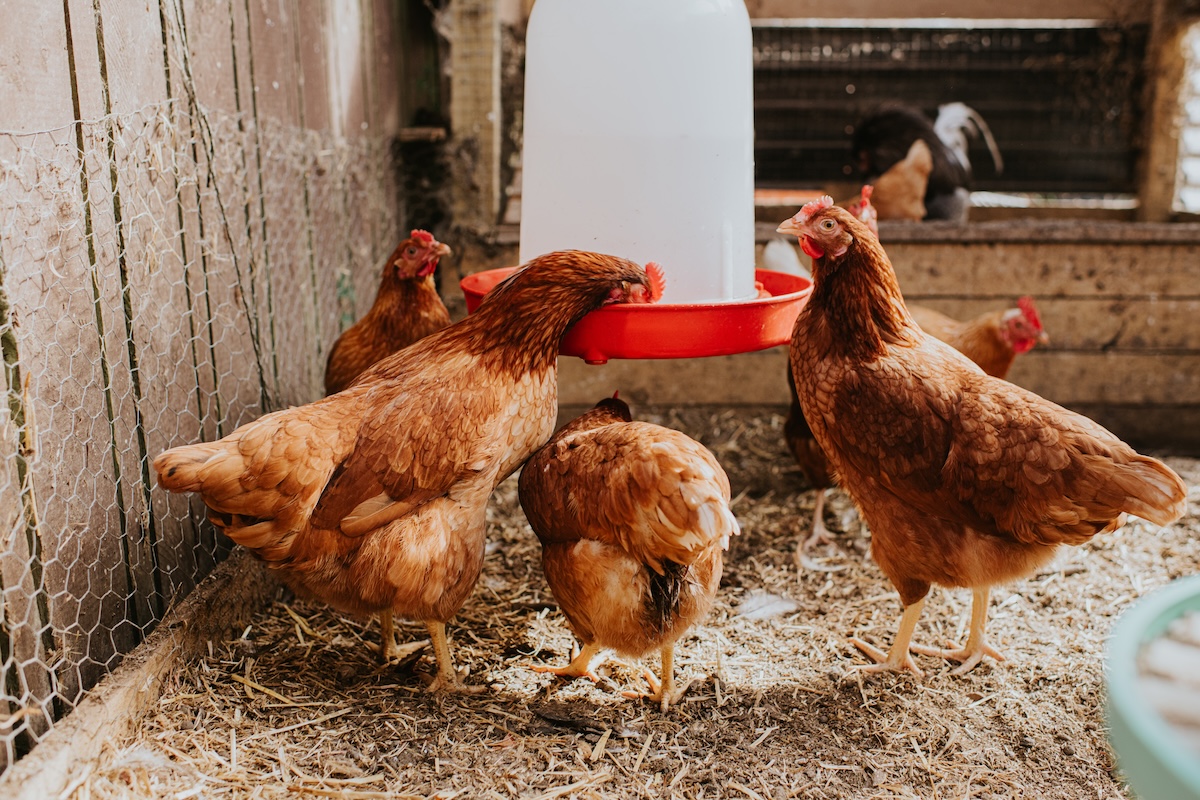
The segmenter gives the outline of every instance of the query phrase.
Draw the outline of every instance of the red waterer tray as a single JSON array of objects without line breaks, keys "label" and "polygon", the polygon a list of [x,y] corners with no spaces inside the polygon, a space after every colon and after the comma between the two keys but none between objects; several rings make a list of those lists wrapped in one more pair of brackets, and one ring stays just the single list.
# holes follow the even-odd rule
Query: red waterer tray
[{"label": "red waterer tray", "polygon": [[[591,312],[572,328],[562,340],[560,354],[583,358],[588,364],[604,364],[611,358],[628,359],[667,359],[727,355],[768,348],[789,342],[795,320],[811,292],[811,280],[796,275],[768,270],[756,270],[755,278],[769,296],[744,301],[686,304],[615,304]],[[517,268],[501,268],[479,272],[463,278],[460,283],[465,296],[468,313],[473,313],[488,292]]]}]

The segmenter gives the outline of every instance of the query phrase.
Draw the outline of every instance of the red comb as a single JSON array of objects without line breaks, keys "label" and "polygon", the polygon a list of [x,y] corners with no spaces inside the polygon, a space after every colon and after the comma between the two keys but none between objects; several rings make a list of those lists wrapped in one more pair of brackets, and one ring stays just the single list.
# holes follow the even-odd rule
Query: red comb
[{"label": "red comb", "polygon": [[861,189],[861,204],[865,206],[869,205],[870,198],[873,193],[873,185],[869,184],[864,184]]},{"label": "red comb", "polygon": [[1018,299],[1017,304],[1019,308],[1034,328],[1039,331],[1043,330],[1041,321],[1032,297],[1030,296],[1023,296]]},{"label": "red comb", "polygon": [[666,284],[666,279],[663,271],[660,265],[656,262],[649,262],[645,265],[645,269],[650,281],[650,298],[651,302],[658,302],[662,297]]},{"label": "red comb", "polygon": [[832,207],[834,203],[832,197],[828,195],[824,195],[804,205],[797,216],[806,221],[818,212]]},{"label": "red comb", "polygon": [[612,399],[619,399],[618,394],[619,396],[619,390],[615,390]]},{"label": "red comb", "polygon": [[434,241],[434,237],[427,231],[418,229],[415,229],[410,232],[410,238],[416,240],[422,244],[426,245],[430,244]]}]

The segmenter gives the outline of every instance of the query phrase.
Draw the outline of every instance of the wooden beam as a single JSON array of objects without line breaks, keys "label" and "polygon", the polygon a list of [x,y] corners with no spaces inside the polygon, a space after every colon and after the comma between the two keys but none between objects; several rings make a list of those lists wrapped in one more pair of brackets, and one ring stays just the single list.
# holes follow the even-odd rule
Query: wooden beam
[{"label": "wooden beam", "polygon": [[458,227],[480,234],[489,231],[498,219],[501,196],[500,173],[501,106],[500,99],[500,28],[494,0],[455,0],[448,10],[452,17],[450,118],[452,138],[449,155],[452,174],[451,217]]}]

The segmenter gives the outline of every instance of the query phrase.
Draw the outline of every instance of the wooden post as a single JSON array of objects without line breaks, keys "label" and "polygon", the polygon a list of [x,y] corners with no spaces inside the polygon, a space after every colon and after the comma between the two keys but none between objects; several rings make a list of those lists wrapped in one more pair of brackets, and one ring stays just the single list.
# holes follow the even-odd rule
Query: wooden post
[{"label": "wooden post", "polygon": [[485,234],[495,225],[499,213],[501,193],[500,178],[500,25],[495,0],[454,0],[447,12],[451,15],[451,97],[450,110],[452,139],[449,149],[451,177],[451,217],[459,228],[477,234]]},{"label": "wooden post", "polygon": [[1173,213],[1178,181],[1178,168],[1181,132],[1181,92],[1188,78],[1186,61],[1182,45],[1189,26],[1198,19],[1194,0],[1155,0],[1147,45],[1144,129],[1142,133],[1143,150],[1138,171],[1139,221],[1168,221]]}]

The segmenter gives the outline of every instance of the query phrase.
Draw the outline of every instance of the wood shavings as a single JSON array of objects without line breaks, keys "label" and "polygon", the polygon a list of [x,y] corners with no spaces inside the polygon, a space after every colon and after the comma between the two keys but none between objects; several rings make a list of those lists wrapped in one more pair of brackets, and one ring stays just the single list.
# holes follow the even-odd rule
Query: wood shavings
[{"label": "wood shavings", "polygon": [[[620,690],[642,689],[641,671],[658,660],[609,659],[600,684],[533,673],[528,665],[566,660],[575,641],[542,577],[539,547],[517,503],[515,477],[500,486],[489,508],[489,547],[480,584],[448,628],[457,662],[490,691],[478,696],[427,695],[421,677],[434,669],[428,651],[411,663],[382,665],[367,646],[379,641],[376,621],[348,617],[320,604],[282,596],[196,662],[179,664],[151,714],[73,794],[81,800],[225,798],[387,800],[412,798],[805,797],[831,799],[1052,797],[1067,800],[1125,797],[1113,773],[1102,710],[1103,647],[1117,611],[1112,600],[1151,591],[1200,564],[1200,522],[1194,514],[1158,532],[1128,528],[1065,552],[1061,569],[1007,585],[996,596],[988,632],[1010,660],[986,663],[959,679],[946,674],[953,665],[920,655],[925,681],[902,675],[849,676],[849,667],[864,661],[845,641],[855,634],[887,646],[902,611],[896,592],[869,557],[870,532],[856,523],[834,531],[843,572],[798,572],[791,558],[798,538],[811,522],[811,494],[782,443],[782,409],[634,409],[636,416],[683,430],[716,451],[730,477],[744,534],[732,541],[714,610],[676,648],[676,679],[696,681],[687,696],[664,717],[653,704],[621,698]],[[969,613],[969,591],[934,588],[916,633],[923,643],[957,640]],[[763,621],[737,613],[755,594],[790,599],[796,608]],[[1168,459],[1191,486],[1200,485],[1200,461]],[[396,620],[401,642],[425,638],[423,624]],[[835,519],[850,500],[836,490],[828,500]],[[158,760],[121,758],[134,750],[156,753]],[[230,759],[231,732],[236,732],[236,766]]]}]

